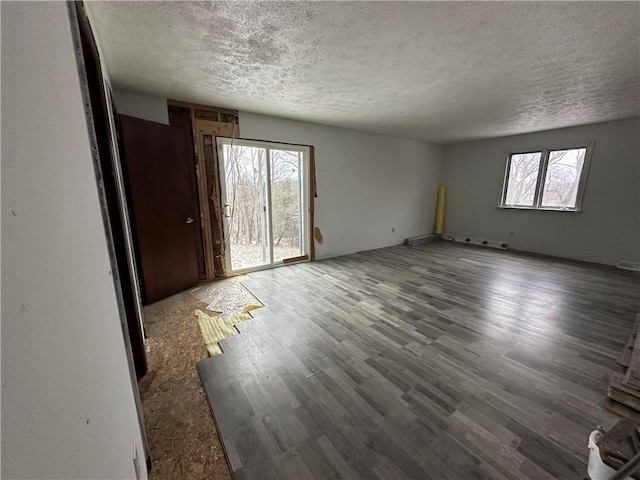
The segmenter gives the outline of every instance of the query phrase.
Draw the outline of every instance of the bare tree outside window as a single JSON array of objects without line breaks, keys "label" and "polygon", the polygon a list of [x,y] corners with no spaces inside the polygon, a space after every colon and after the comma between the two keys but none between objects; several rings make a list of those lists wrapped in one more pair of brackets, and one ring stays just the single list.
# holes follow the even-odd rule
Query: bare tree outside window
[{"label": "bare tree outside window", "polygon": [[580,210],[586,182],[586,178],[593,142],[583,146],[574,148],[554,149],[542,149],[538,151],[523,153],[513,153],[508,158],[506,178],[504,183],[502,199],[500,206],[506,208],[513,208],[576,211]]},{"label": "bare tree outside window", "polygon": [[270,150],[271,158],[272,220],[273,224],[274,260],[278,261],[287,258],[302,255],[301,245],[302,205],[302,153],[297,151],[275,150]]},{"label": "bare tree outside window", "polygon": [[575,208],[580,176],[583,166],[586,153],[586,148],[552,151],[550,150],[541,205],[544,207],[554,207]]},{"label": "bare tree outside window", "polygon": [[515,154],[510,156],[509,175],[507,186],[507,194],[504,201],[504,205],[525,206],[533,206],[535,197],[537,181],[540,165],[541,152],[535,152],[531,153]]},{"label": "bare tree outside window", "polygon": [[[304,247],[303,227],[304,223],[303,192],[304,164],[302,152],[242,145],[239,141],[238,144],[223,144],[224,177],[225,181],[227,226],[225,242],[225,250],[230,253],[232,271],[270,264],[270,250],[273,246],[273,258],[275,262],[303,255]],[[271,210],[269,215],[269,192]],[[266,178],[270,170],[270,179]]]},{"label": "bare tree outside window", "polygon": [[267,228],[266,207],[266,149],[239,145],[224,145],[224,167],[227,202],[226,213],[229,217],[226,245],[232,259],[232,269],[235,270],[263,265],[269,263],[268,241],[265,237]]}]

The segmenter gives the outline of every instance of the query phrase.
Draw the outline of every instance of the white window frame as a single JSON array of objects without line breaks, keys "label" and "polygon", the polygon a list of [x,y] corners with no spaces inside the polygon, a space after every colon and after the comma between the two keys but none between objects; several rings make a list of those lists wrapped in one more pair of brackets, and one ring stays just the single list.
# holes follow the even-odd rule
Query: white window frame
[{"label": "white window frame", "polygon": [[[498,208],[506,209],[527,210],[555,211],[566,212],[583,212],[582,207],[594,143],[594,141],[588,141],[565,146],[553,146],[541,148],[535,148],[508,152],[505,170],[500,200]],[[580,176],[576,198],[576,202],[575,207],[542,206],[542,200],[550,153],[556,151],[578,149],[582,148],[586,149],[584,161]],[[536,183],[533,206],[510,205],[505,203],[506,198],[511,164],[511,159],[513,155],[537,153],[541,153],[540,161]]]}]

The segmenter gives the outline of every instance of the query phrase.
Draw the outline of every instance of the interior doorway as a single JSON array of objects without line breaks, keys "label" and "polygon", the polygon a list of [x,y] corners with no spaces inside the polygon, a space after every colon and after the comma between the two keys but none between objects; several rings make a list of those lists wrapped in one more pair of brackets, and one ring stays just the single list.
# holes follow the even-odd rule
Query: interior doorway
[{"label": "interior doorway", "polygon": [[219,163],[224,229],[226,270],[230,275],[267,268],[287,263],[309,260],[310,246],[309,183],[310,147],[218,137],[217,142]]}]

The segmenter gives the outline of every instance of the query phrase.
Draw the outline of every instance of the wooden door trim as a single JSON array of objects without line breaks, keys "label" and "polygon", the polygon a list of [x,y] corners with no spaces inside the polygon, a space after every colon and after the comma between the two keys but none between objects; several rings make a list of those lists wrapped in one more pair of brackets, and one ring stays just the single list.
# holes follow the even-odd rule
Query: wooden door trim
[{"label": "wooden door trim", "polygon": [[[195,118],[193,126],[198,148],[198,170],[202,172],[203,188],[201,207],[206,212],[204,216],[204,235],[208,237],[209,245],[205,256],[208,265],[211,265],[211,279],[222,276],[227,276],[227,270],[225,265],[224,231],[222,213],[222,208],[219,196],[209,196],[210,187],[207,182],[205,154],[205,136],[210,136],[213,141],[212,149],[213,161],[213,169],[212,176],[218,181],[213,190],[219,193],[221,188],[219,173],[219,163],[217,148],[217,138],[221,136],[236,137],[239,133],[237,123],[215,121]],[[213,232],[215,228],[218,233],[221,248],[219,252],[221,271],[215,271],[215,248]],[[213,208],[216,213],[217,225],[213,225],[209,200],[213,204]]]},{"label": "wooden door trim", "polygon": [[[214,228],[217,228],[222,236],[222,219],[218,218],[218,225],[214,225],[211,208],[210,201],[216,206],[216,198],[209,198],[210,185],[209,184],[205,150],[204,135],[211,135],[214,143],[213,147],[214,163],[217,163],[217,152],[215,148],[215,138],[222,135],[239,136],[238,110],[229,109],[176,100],[168,99],[166,104],[189,109],[191,118],[195,160],[194,170],[196,170],[198,199],[200,205],[202,246],[204,251],[205,274],[207,279],[212,280],[221,276],[226,276],[224,265],[224,251],[218,252],[222,268],[216,269],[216,239],[214,235]],[[220,191],[219,183],[213,191]],[[219,238],[220,244],[223,245],[223,238]],[[214,115],[202,115],[207,112]],[[220,121],[225,119],[230,121]]]},{"label": "wooden door trim", "polygon": [[212,280],[215,278],[213,239],[208,197],[208,186],[206,176],[206,167],[204,153],[204,135],[198,134],[195,141],[196,149],[196,170],[199,202],[200,206],[203,243],[205,251],[205,266],[207,279]]},{"label": "wooden door trim", "polygon": [[230,109],[218,107],[209,106],[195,103],[187,102],[176,100],[168,99],[167,102],[168,105],[173,105],[188,108],[192,110],[203,110],[212,112],[223,113],[228,115],[232,115],[237,116],[238,112],[237,110]]},{"label": "wooden door trim", "polygon": [[237,124],[228,122],[224,122],[202,119],[195,119],[194,128],[196,134],[229,137],[233,137],[235,133]]},{"label": "wooden door trim", "polygon": [[314,146],[309,146],[310,155],[309,170],[310,179],[309,180],[309,231],[310,243],[309,260],[313,262],[316,258],[315,243],[315,199],[317,196],[316,171],[315,160],[315,150]]}]

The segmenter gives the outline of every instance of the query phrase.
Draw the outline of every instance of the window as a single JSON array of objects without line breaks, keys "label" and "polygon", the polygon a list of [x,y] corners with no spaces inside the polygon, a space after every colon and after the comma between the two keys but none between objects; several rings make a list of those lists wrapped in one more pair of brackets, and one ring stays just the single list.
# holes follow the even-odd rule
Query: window
[{"label": "window", "polygon": [[536,151],[510,154],[507,163],[505,179],[500,207],[510,208],[571,211],[580,211],[588,167],[588,163],[593,143],[590,144],[571,148],[543,149]]}]

